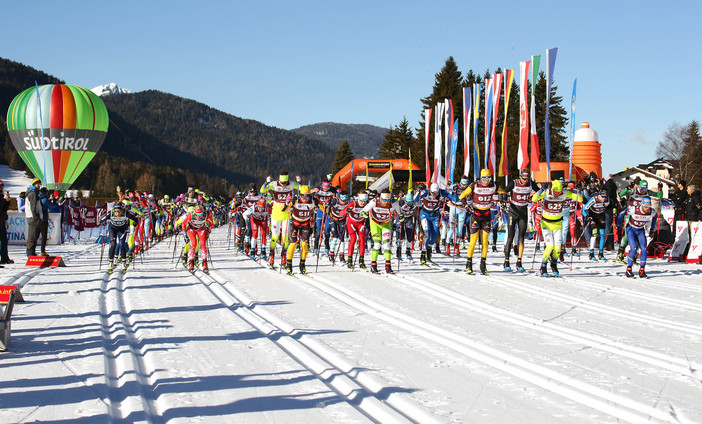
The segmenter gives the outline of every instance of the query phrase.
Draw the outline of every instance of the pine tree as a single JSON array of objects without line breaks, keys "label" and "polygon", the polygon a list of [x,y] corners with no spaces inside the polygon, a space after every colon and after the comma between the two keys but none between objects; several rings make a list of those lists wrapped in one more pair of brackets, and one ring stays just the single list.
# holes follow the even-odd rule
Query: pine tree
[{"label": "pine tree", "polygon": [[338,172],[345,166],[355,158],[351,150],[349,142],[345,139],[340,145],[336,152],[334,160],[331,167],[331,174],[334,175]]},{"label": "pine tree", "polygon": [[[430,125],[429,136],[429,154],[430,160],[433,159],[434,145],[434,127],[436,120],[435,107],[437,103],[442,102],[446,99],[451,99],[453,103],[454,115],[454,120],[458,119],[459,123],[463,122],[463,112],[462,108],[463,96],[462,90],[463,84],[463,78],[453,57],[451,55],[446,61],[439,73],[435,74],[435,82],[431,94],[421,100],[423,107],[421,113],[420,125],[416,132],[419,139],[424,141],[425,130],[424,115],[424,108],[433,108]],[[412,151],[412,156],[414,159],[417,152],[419,158],[424,158],[424,149],[420,148],[418,152]],[[462,141],[463,133],[462,125],[459,124],[459,132],[458,139]],[[424,162],[417,165],[424,167]],[[423,142],[418,144],[423,147]],[[460,163],[457,159],[456,164]],[[444,170],[446,164],[443,164]],[[455,168],[460,169],[458,165]]]},{"label": "pine tree", "polygon": [[412,156],[415,163],[419,157],[423,157],[423,152],[420,143],[414,136],[412,131],[409,127],[409,122],[405,116],[397,127],[391,127],[386,134],[383,141],[380,146],[377,155],[379,159],[385,159],[408,158],[410,150],[412,148]]},{"label": "pine tree", "polygon": [[664,134],[663,139],[659,143],[656,149],[656,153],[658,156],[668,160],[672,163],[675,169],[676,178],[679,180],[685,180],[689,184],[695,184],[699,187],[702,180],[702,169],[699,165],[702,161],[702,139],[700,135],[699,123],[695,120],[686,125],[682,125],[676,122],[670,125]]}]

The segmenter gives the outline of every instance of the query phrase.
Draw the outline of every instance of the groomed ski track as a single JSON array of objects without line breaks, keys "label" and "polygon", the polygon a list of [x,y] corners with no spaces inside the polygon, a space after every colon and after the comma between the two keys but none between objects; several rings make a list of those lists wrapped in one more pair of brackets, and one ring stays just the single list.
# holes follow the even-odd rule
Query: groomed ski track
[{"label": "groomed ski track", "polygon": [[[226,228],[212,232],[210,275],[173,268],[172,247],[167,240],[156,245],[125,274],[116,271],[111,275],[97,269],[99,245],[87,246],[65,256],[71,267],[90,268],[83,274],[97,285],[70,295],[92,292],[94,316],[77,305],[59,303],[58,308],[99,332],[99,354],[72,361],[63,351],[54,355],[82,386],[97,396],[89,409],[98,422],[185,422],[202,421],[207,397],[170,389],[171,385],[197,380],[223,362],[245,373],[246,364],[280,364],[279,374],[296,380],[289,395],[316,398],[321,412],[294,411],[244,409],[247,417],[262,416],[265,423],[291,415],[312,422],[559,422],[702,422],[702,391],[701,370],[702,332],[697,324],[702,317],[701,291],[693,269],[653,261],[647,268],[650,280],[622,279],[623,266],[614,262],[596,263],[575,260],[572,272],[561,263],[561,278],[539,278],[533,271],[520,275],[501,271],[501,254],[488,255],[489,276],[469,276],[462,270],[466,259],[433,255],[439,266],[427,268],[403,261],[396,276],[349,269],[320,258],[319,272],[314,273],[316,258],[310,254],[307,263],[309,277],[297,273],[298,252],[294,260],[296,279],[227,249]],[[25,293],[40,292],[51,270],[31,270],[0,281],[19,283]],[[26,408],[0,414],[21,421],[43,418],[42,408]],[[171,335],[171,313],[188,315],[189,328],[179,329],[180,338]],[[229,399],[233,404],[213,408],[222,413],[239,411],[238,399]],[[185,288],[196,305],[178,307]],[[214,348],[225,342],[235,350],[233,357]],[[171,292],[176,299],[160,311],[158,304]],[[102,373],[85,373],[100,358]],[[168,352],[182,349],[184,360],[176,359]],[[213,339],[211,348],[190,341]],[[218,382],[230,391],[236,386]],[[222,338],[221,328],[232,336]]]}]

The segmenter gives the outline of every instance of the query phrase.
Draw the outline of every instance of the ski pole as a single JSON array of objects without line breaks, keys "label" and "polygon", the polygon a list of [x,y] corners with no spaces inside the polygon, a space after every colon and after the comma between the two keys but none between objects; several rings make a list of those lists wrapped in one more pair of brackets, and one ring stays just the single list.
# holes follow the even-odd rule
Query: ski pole
[{"label": "ski pole", "polygon": [[325,228],[327,215],[324,211],[323,214],[322,224],[320,228],[319,239],[319,246],[317,250],[317,256],[316,260],[315,273],[319,272],[318,271],[318,268],[320,252],[322,247],[320,242],[324,239],[325,233]]},{"label": "ski pole", "polygon": [[105,242],[105,225],[103,225],[103,228],[101,238],[101,245],[102,243],[101,250],[101,255],[99,267],[99,270],[101,270],[101,267],[103,259]]}]

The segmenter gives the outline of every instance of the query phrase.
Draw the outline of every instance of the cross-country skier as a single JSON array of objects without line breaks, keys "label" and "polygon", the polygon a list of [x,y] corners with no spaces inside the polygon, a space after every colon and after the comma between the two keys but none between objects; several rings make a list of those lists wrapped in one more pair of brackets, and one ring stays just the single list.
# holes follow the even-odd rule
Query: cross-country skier
[{"label": "cross-country skier", "polygon": [[508,211],[508,219],[506,229],[506,236],[504,250],[504,254],[505,258],[503,266],[505,270],[512,270],[509,262],[513,244],[517,258],[516,267],[517,271],[524,271],[522,260],[524,249],[524,242],[528,224],[528,209],[530,199],[539,188],[536,184],[530,177],[529,169],[522,169],[517,180],[510,180],[506,186],[505,191],[508,195],[509,204]]},{"label": "cross-country skier", "polygon": [[350,202],[346,209],[347,214],[346,229],[349,237],[348,246],[348,253],[347,264],[348,268],[353,269],[354,263],[353,259],[355,245],[358,241],[359,249],[358,247],[359,257],[358,264],[361,269],[366,269],[364,258],[366,246],[366,225],[367,220],[362,214],[363,208],[368,204],[369,196],[367,192],[363,191],[357,195],[357,198]]},{"label": "cross-country skier", "polygon": [[[102,225],[109,223],[108,227],[110,243],[108,254],[109,261],[108,272],[112,272],[118,262],[122,262],[125,272],[128,266],[127,257],[128,246],[127,243],[127,237],[130,227],[130,220],[138,220],[138,216],[133,212],[125,209],[123,204],[119,202],[114,204],[111,210],[102,220]],[[115,261],[115,254],[119,255],[119,260]]]},{"label": "cross-country skier", "polygon": [[549,189],[541,189],[533,195],[532,201],[536,202],[543,199],[543,209],[541,221],[541,226],[545,244],[540,272],[542,276],[548,276],[547,269],[547,264],[550,258],[552,272],[555,277],[559,275],[557,264],[561,250],[562,224],[563,217],[562,212],[565,199],[568,198],[582,202],[582,196],[576,193],[563,189],[563,183],[559,180],[554,180],[551,184]]},{"label": "cross-country skier", "polygon": [[480,270],[482,274],[487,275],[486,260],[489,244],[489,236],[492,222],[490,209],[495,201],[494,195],[497,191],[497,187],[492,180],[492,173],[487,169],[482,169],[480,175],[480,180],[473,183],[461,193],[460,198],[464,198],[470,196],[472,201],[472,210],[470,220],[470,241],[467,253],[466,272],[473,275],[472,264],[472,258],[479,236],[481,241],[481,257]]},{"label": "cross-country skier", "polygon": [[[433,183],[430,187],[429,191],[418,192],[415,199],[419,209],[419,218],[424,237],[420,259],[421,264],[425,265],[432,262],[432,248],[437,242],[441,215],[448,197],[448,193],[439,189],[438,183]],[[439,249],[437,246],[436,250],[438,253]]]},{"label": "cross-country skier", "polygon": [[181,224],[181,227],[184,233],[187,234],[190,244],[188,255],[188,264],[190,272],[194,272],[195,264],[195,253],[199,244],[202,261],[202,267],[204,272],[208,272],[207,253],[207,240],[214,224],[212,218],[207,214],[201,205],[196,205],[191,212],[187,213]]},{"label": "cross-country skier", "polygon": [[246,209],[243,214],[243,219],[245,220],[250,231],[248,253],[252,259],[256,259],[258,238],[261,237],[261,249],[260,258],[267,261],[266,248],[266,240],[268,229],[268,223],[270,216],[270,207],[266,199],[259,197],[256,203],[252,206]]},{"label": "cross-country skier", "polygon": [[[282,170],[277,181],[267,183],[266,190],[272,201],[271,222],[271,234],[269,264],[274,265],[274,259],[276,244],[279,238],[281,238],[281,245],[284,253],[288,242],[287,238],[289,231],[290,211],[287,203],[288,197],[292,198],[297,195],[299,187],[297,183],[290,183],[289,178],[289,173]],[[283,253],[281,256],[282,265],[285,265],[287,255]],[[264,193],[263,188],[260,192]]]},{"label": "cross-country skier", "polygon": [[368,203],[363,210],[363,216],[370,218],[370,229],[373,240],[373,247],[371,253],[371,272],[378,273],[377,260],[382,245],[385,261],[385,271],[389,274],[393,273],[391,266],[392,252],[390,244],[391,240],[391,222],[394,215],[399,214],[399,208],[396,202],[392,201],[393,197],[388,189],[384,189],[379,196]]},{"label": "cross-country skier", "polygon": [[641,253],[640,259],[639,278],[647,278],[645,271],[645,267],[647,256],[647,245],[646,230],[650,222],[650,227],[656,227],[657,213],[651,206],[651,198],[647,196],[641,198],[638,206],[629,206],[628,211],[628,222],[626,228],[626,232],[629,240],[630,248],[627,265],[626,276],[630,278],[633,277],[632,267],[636,254],[638,248]]},{"label": "cross-country skier", "polygon": [[305,263],[309,248],[309,239],[313,229],[314,221],[315,206],[312,200],[311,192],[309,186],[304,185],[299,187],[299,193],[296,199],[293,199],[292,194],[286,201],[287,205],[290,211],[291,219],[291,225],[290,242],[287,249],[286,256],[286,269],[288,274],[293,275],[292,263],[297,243],[300,242],[300,261],[299,265],[300,273],[306,274],[306,268]]}]

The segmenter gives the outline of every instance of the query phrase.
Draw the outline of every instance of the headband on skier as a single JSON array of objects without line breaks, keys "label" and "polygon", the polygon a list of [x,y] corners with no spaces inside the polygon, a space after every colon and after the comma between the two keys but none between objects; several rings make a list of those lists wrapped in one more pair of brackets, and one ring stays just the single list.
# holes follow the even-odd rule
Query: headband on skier
[{"label": "headband on skier", "polygon": [[369,197],[368,193],[362,192],[364,193],[359,193],[358,198],[359,201],[362,202],[368,202],[369,198]]},{"label": "headband on skier", "polygon": [[279,181],[282,182],[288,182],[289,180],[289,175],[287,174],[283,174],[279,175]]},{"label": "headband on skier", "polygon": [[380,195],[380,199],[387,202],[388,201],[390,201],[392,197],[392,194],[388,192],[382,192]]},{"label": "headband on skier", "polygon": [[641,206],[644,207],[650,208],[652,207],[651,202],[651,198],[649,197],[643,197],[641,200]]},{"label": "headband on skier", "polygon": [[327,181],[326,181],[321,184],[322,190],[326,191],[330,189],[331,187],[331,183]]}]

